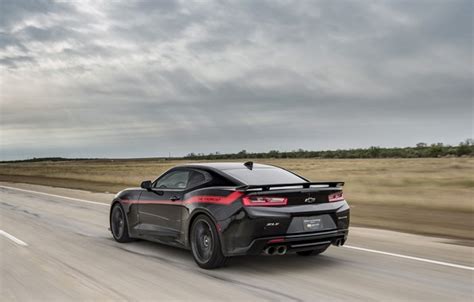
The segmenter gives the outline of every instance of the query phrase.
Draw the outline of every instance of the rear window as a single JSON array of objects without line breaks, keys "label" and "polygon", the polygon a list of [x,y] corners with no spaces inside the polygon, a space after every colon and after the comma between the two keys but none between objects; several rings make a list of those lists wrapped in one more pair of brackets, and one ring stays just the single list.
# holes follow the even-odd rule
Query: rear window
[{"label": "rear window", "polygon": [[254,168],[253,170],[245,169],[233,169],[225,170],[224,172],[242,182],[248,185],[271,184],[276,184],[297,183],[306,182],[305,180],[283,169],[275,168]]}]

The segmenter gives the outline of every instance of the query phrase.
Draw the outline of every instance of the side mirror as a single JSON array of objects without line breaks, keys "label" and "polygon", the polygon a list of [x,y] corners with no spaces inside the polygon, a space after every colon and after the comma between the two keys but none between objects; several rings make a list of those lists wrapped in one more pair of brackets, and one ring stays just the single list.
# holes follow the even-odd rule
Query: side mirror
[{"label": "side mirror", "polygon": [[152,182],[149,180],[145,181],[144,180],[141,184],[141,188],[148,190],[151,190]]}]

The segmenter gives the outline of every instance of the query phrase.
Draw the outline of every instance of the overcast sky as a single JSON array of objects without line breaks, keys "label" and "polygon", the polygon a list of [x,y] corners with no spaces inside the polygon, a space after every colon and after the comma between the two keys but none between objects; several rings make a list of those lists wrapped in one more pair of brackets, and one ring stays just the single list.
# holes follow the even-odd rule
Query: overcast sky
[{"label": "overcast sky", "polygon": [[1,132],[1,160],[53,156],[76,157],[133,157],[183,155],[192,152],[223,152],[307,149],[318,150],[375,146],[407,146],[422,142],[440,142],[455,144],[473,136],[473,1],[442,0],[416,1],[218,1],[214,2],[168,1],[72,1],[68,2],[0,0]]}]

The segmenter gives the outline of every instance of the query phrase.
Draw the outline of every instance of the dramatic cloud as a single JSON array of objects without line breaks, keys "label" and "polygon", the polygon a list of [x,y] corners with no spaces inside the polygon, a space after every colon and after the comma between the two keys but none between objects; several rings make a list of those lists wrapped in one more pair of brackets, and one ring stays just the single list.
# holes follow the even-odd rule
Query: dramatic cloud
[{"label": "dramatic cloud", "polygon": [[2,0],[0,6],[1,125],[1,160],[47,156],[88,157],[128,157],[182,155],[192,152],[228,152],[246,149],[250,151],[347,148],[376,145],[383,146],[413,145],[419,141],[456,143],[472,136],[473,126],[473,1],[465,1],[243,1],[227,2],[155,1],[75,1],[65,2]]}]

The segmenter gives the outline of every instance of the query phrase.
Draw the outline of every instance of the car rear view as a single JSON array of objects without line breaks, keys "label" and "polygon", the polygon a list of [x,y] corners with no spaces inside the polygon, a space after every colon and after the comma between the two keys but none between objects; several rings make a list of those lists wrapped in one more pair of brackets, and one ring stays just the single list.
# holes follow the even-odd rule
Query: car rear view
[{"label": "car rear view", "polygon": [[342,188],[343,182],[311,182],[293,173],[278,167],[262,165],[254,166],[249,164],[241,168],[222,171],[245,184],[235,190],[242,192],[242,210],[228,221],[221,222],[227,224],[223,236],[223,245],[228,255],[258,254],[281,255],[292,252],[302,255],[314,255],[323,252],[331,245],[343,245],[347,238],[349,223],[349,207],[343,196]]},{"label": "car rear view", "polygon": [[139,239],[152,241],[191,250],[194,259],[199,268],[212,269],[224,266],[232,256],[249,255],[284,255],[288,253],[297,253],[303,256],[322,254],[330,245],[343,245],[347,238],[349,223],[349,207],[343,196],[342,189],[344,182],[312,182],[294,173],[278,167],[249,162],[243,163],[222,162],[218,163],[207,162],[181,165],[171,168],[153,181],[147,179],[141,183],[140,188],[131,188],[123,190],[117,194],[111,204],[110,217],[111,230],[115,240],[122,243]]}]

